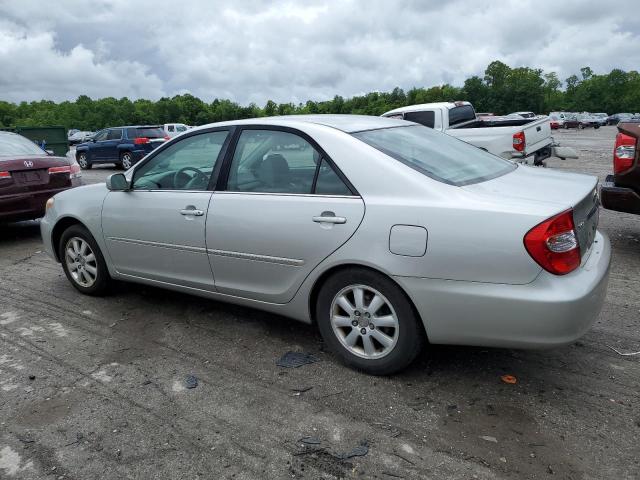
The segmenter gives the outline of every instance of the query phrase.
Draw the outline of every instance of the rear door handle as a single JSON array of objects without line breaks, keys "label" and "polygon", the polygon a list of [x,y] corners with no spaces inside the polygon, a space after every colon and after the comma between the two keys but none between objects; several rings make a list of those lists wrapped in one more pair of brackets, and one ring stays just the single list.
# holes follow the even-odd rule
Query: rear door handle
[{"label": "rear door handle", "polygon": [[317,223],[346,224],[347,219],[344,217],[336,216],[334,212],[328,211],[324,211],[320,216],[316,216],[312,217],[313,222]]},{"label": "rear door handle", "polygon": [[203,216],[204,214],[205,213],[201,210],[193,208],[187,208],[180,210],[180,215],[190,216]]}]

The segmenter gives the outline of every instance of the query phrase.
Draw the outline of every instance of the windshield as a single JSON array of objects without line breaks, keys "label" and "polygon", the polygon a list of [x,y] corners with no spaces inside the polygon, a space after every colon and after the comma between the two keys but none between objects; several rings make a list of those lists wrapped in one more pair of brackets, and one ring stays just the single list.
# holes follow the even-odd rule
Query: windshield
[{"label": "windshield", "polygon": [[0,134],[0,156],[13,156],[36,155],[41,156],[46,154],[41,148],[31,141],[21,135],[13,134]]},{"label": "windshield", "polygon": [[162,127],[141,127],[135,129],[135,136],[139,138],[164,138],[165,134]]},{"label": "windshield", "polygon": [[422,126],[407,126],[365,131],[354,133],[353,136],[417,171],[431,178],[451,185],[460,186],[482,182],[505,174],[515,169],[515,164],[450,136]]}]

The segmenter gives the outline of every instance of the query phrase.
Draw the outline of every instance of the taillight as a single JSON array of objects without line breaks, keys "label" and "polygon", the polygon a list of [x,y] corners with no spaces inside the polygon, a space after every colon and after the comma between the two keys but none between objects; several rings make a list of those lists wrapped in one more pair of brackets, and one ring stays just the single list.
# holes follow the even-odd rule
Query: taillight
[{"label": "taillight", "polygon": [[81,177],[81,167],[76,163],[75,163],[71,165],[70,170],[70,178],[72,179]]},{"label": "taillight", "polygon": [[513,134],[513,148],[517,151],[521,152],[525,150],[526,142],[525,135],[523,131]]},{"label": "taillight", "polygon": [[636,152],[636,138],[630,136],[623,133],[617,133],[613,158],[613,166],[614,174],[620,174],[632,168]]},{"label": "taillight", "polygon": [[134,139],[134,144],[138,145],[142,144],[146,144],[150,142],[149,138],[145,137],[139,137]]},{"label": "taillight", "polygon": [[77,178],[81,176],[81,171],[80,166],[76,163],[69,166],[50,167],[48,170],[48,174],[60,174],[62,173],[69,174],[69,178],[74,179],[72,178]]},{"label": "taillight", "polygon": [[69,166],[60,166],[58,167],[51,167],[48,169],[48,173],[50,174],[67,173],[71,174],[71,167]]},{"label": "taillight", "polygon": [[167,141],[171,139],[171,137],[167,135],[165,137],[164,135],[164,140]]},{"label": "taillight", "polygon": [[4,179],[11,178],[11,173],[7,171],[0,171],[0,179]]},{"label": "taillight", "polygon": [[536,262],[545,270],[556,275],[565,275],[579,267],[581,258],[579,245],[573,219],[573,210],[570,209],[548,219],[529,230],[524,238],[524,244],[527,251]]}]

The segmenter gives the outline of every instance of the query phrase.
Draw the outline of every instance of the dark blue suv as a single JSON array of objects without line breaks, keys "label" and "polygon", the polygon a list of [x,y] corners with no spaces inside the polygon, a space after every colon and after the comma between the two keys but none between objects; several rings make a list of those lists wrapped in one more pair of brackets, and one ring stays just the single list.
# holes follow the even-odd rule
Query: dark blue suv
[{"label": "dark blue suv", "polygon": [[92,138],[87,142],[80,144],[76,147],[76,159],[82,169],[90,169],[96,163],[114,163],[125,169],[129,168],[158,146],[167,140],[162,126],[126,126],[109,128],[96,132]]}]

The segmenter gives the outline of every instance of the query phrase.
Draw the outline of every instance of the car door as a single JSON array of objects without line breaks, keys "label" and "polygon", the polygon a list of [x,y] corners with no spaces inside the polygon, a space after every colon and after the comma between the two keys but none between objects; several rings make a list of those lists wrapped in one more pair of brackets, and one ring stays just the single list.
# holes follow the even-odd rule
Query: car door
[{"label": "car door", "polygon": [[112,191],[108,193],[103,205],[102,220],[103,232],[108,252],[117,271],[121,274],[205,290],[214,290],[213,277],[207,256],[205,240],[205,224],[211,193],[210,182],[219,157],[223,156],[228,143],[229,129],[214,129],[190,135],[162,149],[135,168],[129,191]]},{"label": "car door", "polygon": [[123,135],[123,128],[113,128],[109,129],[105,140],[101,141],[99,147],[99,153],[101,160],[119,160],[119,151],[117,147],[121,142]]},{"label": "car door", "polygon": [[229,155],[218,189],[213,194],[209,209],[206,230],[207,249],[215,278],[216,289],[221,293],[275,303],[285,303],[291,300],[304,280],[319,263],[346,242],[358,228],[364,214],[364,203],[332,161],[314,141],[296,130],[268,127],[255,128],[251,127],[238,131],[233,155]]},{"label": "car door", "polygon": [[108,129],[106,129],[96,133],[93,138],[88,144],[88,151],[87,153],[88,159],[93,161],[97,160],[101,160],[101,147],[103,143],[106,139],[108,134]]}]

